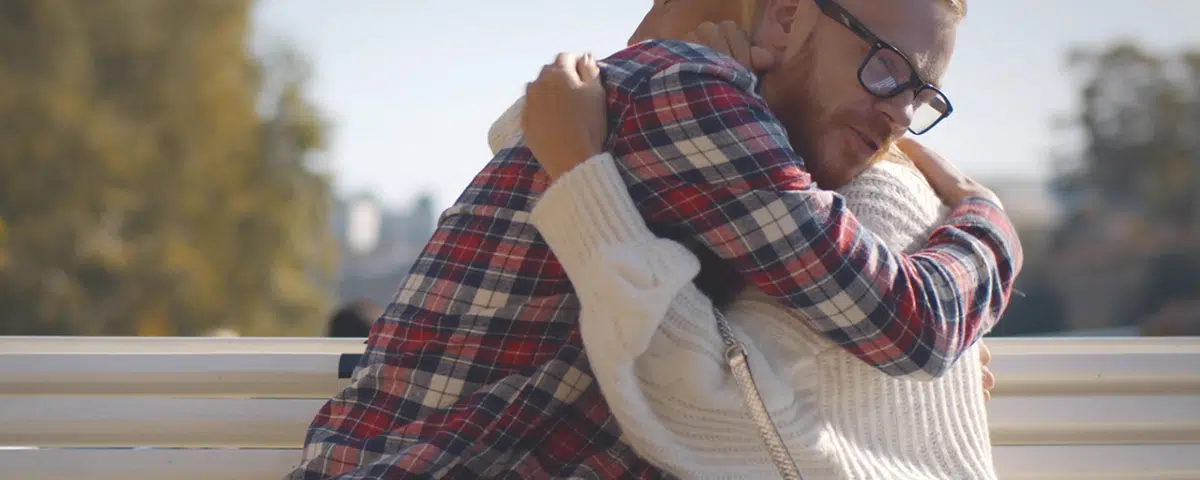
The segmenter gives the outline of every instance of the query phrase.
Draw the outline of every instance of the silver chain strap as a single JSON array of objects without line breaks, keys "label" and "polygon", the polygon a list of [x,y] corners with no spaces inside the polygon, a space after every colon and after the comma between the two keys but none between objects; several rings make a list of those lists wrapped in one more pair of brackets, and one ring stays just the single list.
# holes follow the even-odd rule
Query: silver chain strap
[{"label": "silver chain strap", "polygon": [[747,353],[744,344],[735,338],[731,327],[722,314],[714,309],[718,330],[725,346],[725,359],[730,370],[741,391],[746,406],[759,431],[770,457],[784,480],[804,480],[798,468],[771,418],[766,406],[753,379],[749,366]]}]

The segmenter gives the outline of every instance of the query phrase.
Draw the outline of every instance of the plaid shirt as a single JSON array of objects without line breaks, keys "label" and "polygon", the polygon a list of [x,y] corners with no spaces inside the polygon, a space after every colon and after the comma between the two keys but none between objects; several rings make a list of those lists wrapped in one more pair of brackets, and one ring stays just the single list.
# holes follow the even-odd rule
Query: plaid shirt
[{"label": "plaid shirt", "polygon": [[[530,222],[530,211],[549,182],[527,149],[519,146],[501,151],[447,212],[384,316],[375,324],[363,359],[350,384],[321,409],[309,430],[303,462],[288,479],[344,478],[661,478],[667,475],[648,464],[625,445],[591,374],[578,329],[579,304],[565,273]],[[633,198],[649,223],[665,227],[680,241],[711,250],[736,267],[757,287],[797,310],[844,348],[890,375],[938,376],[995,321],[1003,310],[1021,261],[1020,245],[1002,209],[986,200],[970,199],[957,207],[921,253],[905,257],[890,253],[879,239],[862,229],[835,193],[817,190],[788,143],[783,129],[755,92],[755,77],[728,58],[679,42],[647,42],[618,53],[603,65],[612,122],[610,144]]]}]

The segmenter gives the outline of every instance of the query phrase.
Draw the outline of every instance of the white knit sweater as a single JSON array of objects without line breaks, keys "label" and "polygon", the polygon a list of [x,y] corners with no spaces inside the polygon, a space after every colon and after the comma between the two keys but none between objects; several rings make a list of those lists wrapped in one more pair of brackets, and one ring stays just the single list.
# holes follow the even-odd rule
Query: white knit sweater
[{"label": "white knit sweater", "polygon": [[[581,300],[581,335],[596,379],[627,441],[647,460],[683,478],[772,478],[777,476],[731,377],[727,373],[710,301],[690,283],[700,268],[695,256],[676,242],[653,236],[632,203],[611,155],[597,155],[558,180],[542,197],[531,218],[565,268]],[[981,388],[981,370],[977,348],[972,348],[943,378],[929,382],[892,378],[867,365],[805,326],[805,321],[757,290],[748,289],[724,313],[748,348],[755,379],[783,437],[806,479],[995,479]],[[941,203],[923,178],[909,166],[881,162],[840,191],[861,222],[898,251],[918,248],[942,216]],[[490,142],[495,150],[504,144],[502,128],[492,128]]]}]

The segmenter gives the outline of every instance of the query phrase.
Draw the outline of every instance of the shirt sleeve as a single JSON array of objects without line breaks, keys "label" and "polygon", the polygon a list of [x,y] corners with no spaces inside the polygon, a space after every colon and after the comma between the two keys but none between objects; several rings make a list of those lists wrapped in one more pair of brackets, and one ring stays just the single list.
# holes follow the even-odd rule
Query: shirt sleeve
[{"label": "shirt sleeve", "polygon": [[881,240],[860,226],[837,193],[816,189],[801,160],[790,147],[784,129],[744,79],[748,74],[724,65],[694,62],[674,65],[648,78],[632,91],[612,147],[629,184],[632,197],[648,223],[665,227],[676,238],[698,243],[736,267],[753,285],[795,310],[817,330],[865,362],[890,375],[926,379],[938,377],[998,319],[1006,305],[1022,256],[1016,233],[1000,206],[981,198],[969,198],[953,208],[944,224],[933,233],[923,249],[909,256],[892,252]]}]

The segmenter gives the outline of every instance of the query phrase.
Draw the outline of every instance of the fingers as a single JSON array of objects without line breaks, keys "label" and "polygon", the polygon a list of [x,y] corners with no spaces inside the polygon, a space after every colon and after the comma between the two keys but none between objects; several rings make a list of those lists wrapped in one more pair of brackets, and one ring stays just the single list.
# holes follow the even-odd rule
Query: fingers
[{"label": "fingers", "polygon": [[931,173],[936,175],[940,178],[947,177],[962,177],[962,173],[951,163],[931,149],[916,141],[906,136],[896,140],[896,146],[918,166],[928,177]]},{"label": "fingers", "polygon": [[986,366],[982,371],[982,381],[985,401],[990,400],[991,396],[991,391],[995,386],[996,382],[994,374]]},{"label": "fingers", "polygon": [[681,40],[688,42],[706,46],[717,52],[731,57],[735,57],[733,51],[720,26],[711,22],[704,22],[691,32],[685,34]]},{"label": "fingers", "polygon": [[559,53],[553,62],[544,66],[534,83],[540,84],[563,85],[572,87],[577,86],[583,83],[577,69],[577,65],[583,56],[573,53]]},{"label": "fingers", "polygon": [[992,359],[990,351],[984,342],[979,342],[980,352],[980,361],[983,366],[982,371],[982,384],[984,391],[984,396],[985,402],[990,401],[991,395],[991,390],[995,387],[996,381],[995,377],[988,367]]},{"label": "fingers", "polygon": [[775,65],[775,56],[768,50],[764,48],[756,46],[752,46],[750,52],[750,63],[751,69],[755,72],[761,72],[770,68]]},{"label": "fingers", "polygon": [[943,157],[927,147],[908,137],[902,137],[896,141],[896,145],[913,163],[926,179],[934,190],[948,206],[956,206],[967,193],[967,188],[974,183],[968,178],[955,166]]},{"label": "fingers", "polygon": [[577,98],[582,95],[603,102],[604,90],[599,81],[601,72],[598,63],[592,54],[560,53],[549,63],[542,67],[536,79],[526,84],[525,93],[525,108],[522,109],[521,128],[528,131],[531,112],[537,111],[571,98]]},{"label": "fingers", "polygon": [[742,64],[753,68],[752,62],[751,47],[748,36],[732,21],[725,21],[720,24],[719,29],[721,35],[725,40],[730,50],[730,56]]},{"label": "fingers", "polygon": [[[552,97],[555,91],[584,84],[577,69],[581,56],[573,53],[559,53],[552,62],[543,66],[535,80],[526,84],[525,97],[527,103],[537,104],[543,100],[543,96]],[[527,130],[528,123],[527,118],[530,108],[522,109],[521,124],[522,129]]]},{"label": "fingers", "polygon": [[552,65],[560,69],[567,70],[574,70],[574,67],[579,56],[575,54],[564,52],[557,55]]},{"label": "fingers", "polygon": [[696,31],[702,43],[715,51],[733,57],[733,51],[727,39],[722,33],[721,27],[711,22],[706,22],[697,27]]},{"label": "fingers", "polygon": [[599,80],[600,73],[600,69],[594,57],[591,53],[587,53],[578,59],[575,67],[577,75],[581,82],[585,84],[595,82]]},{"label": "fingers", "polygon": [[591,53],[582,54],[566,53],[561,53],[556,56],[554,61],[543,66],[537,78],[532,82],[526,84],[527,94],[540,86],[563,85],[574,88],[599,79],[600,69],[598,63]]}]

